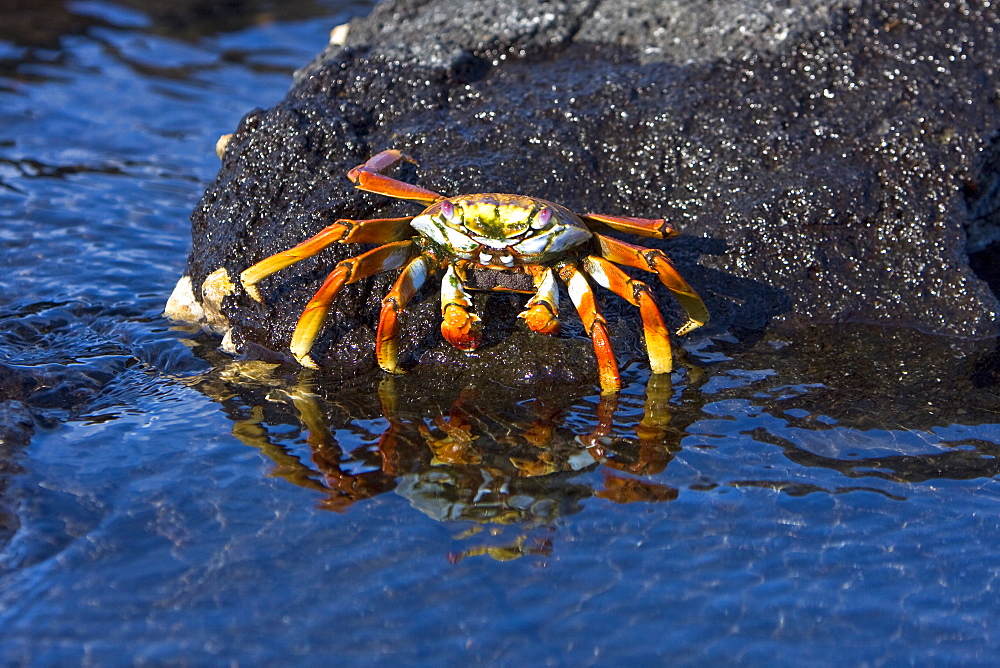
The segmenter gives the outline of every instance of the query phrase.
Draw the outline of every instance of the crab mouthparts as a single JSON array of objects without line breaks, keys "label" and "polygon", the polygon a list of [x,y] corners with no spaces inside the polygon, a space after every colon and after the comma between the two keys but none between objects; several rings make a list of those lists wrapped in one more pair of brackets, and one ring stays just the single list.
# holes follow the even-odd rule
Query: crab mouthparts
[{"label": "crab mouthparts", "polygon": [[511,251],[505,247],[504,249],[484,249],[480,251],[478,256],[480,265],[495,266],[512,267],[515,263],[515,258]]}]

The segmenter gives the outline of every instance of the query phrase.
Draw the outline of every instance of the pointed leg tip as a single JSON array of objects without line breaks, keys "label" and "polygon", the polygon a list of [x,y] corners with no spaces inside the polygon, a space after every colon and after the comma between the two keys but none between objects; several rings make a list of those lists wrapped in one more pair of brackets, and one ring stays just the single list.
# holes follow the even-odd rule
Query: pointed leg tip
[{"label": "pointed leg tip", "polygon": [[692,319],[687,322],[679,328],[676,333],[680,336],[687,334],[704,325],[706,323]]},{"label": "pointed leg tip", "polygon": [[302,354],[297,354],[293,352],[293,354],[300,365],[306,368],[308,368],[317,370],[321,368],[315,361],[308,353]]},{"label": "pointed leg tip", "polygon": [[257,287],[253,284],[243,283],[244,289],[250,298],[254,301],[258,303],[263,303],[262,297]]},{"label": "pointed leg tip", "polygon": [[[397,375],[401,375],[405,374],[405,370],[400,366],[396,360],[379,360],[378,364],[380,369],[387,374]],[[387,379],[391,379],[390,375]],[[382,382],[386,382],[385,378]]]},{"label": "pointed leg tip", "polygon": [[240,275],[240,283],[247,294],[255,301],[262,304],[262,298],[256,285],[256,281],[250,274],[250,269],[243,271]]},{"label": "pointed leg tip", "polygon": [[668,376],[672,373],[674,369],[672,361],[661,363],[653,363],[651,359],[651,374],[654,376]]}]

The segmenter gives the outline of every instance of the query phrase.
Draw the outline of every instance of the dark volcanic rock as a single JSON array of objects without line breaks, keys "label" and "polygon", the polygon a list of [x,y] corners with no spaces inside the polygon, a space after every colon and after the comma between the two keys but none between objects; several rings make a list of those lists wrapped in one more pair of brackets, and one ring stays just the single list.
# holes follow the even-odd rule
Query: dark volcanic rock
[{"label": "dark volcanic rock", "polygon": [[[260,258],[295,244],[337,219],[414,214],[419,206],[355,192],[342,174],[374,153],[393,146],[416,156],[421,167],[402,169],[401,177],[446,194],[489,191],[529,193],[576,209],[669,218],[686,236],[651,246],[663,248],[706,299],[716,327],[762,328],[769,323],[866,322],[900,325],[953,336],[986,337],[997,335],[997,297],[970,267],[969,253],[988,278],[997,246],[997,62],[999,17],[986,3],[819,2],[659,3],[647,2],[382,2],[369,18],[353,22],[347,47],[332,46],[299,74],[287,98],[273,109],[249,114],[227,147],[221,172],[193,215],[194,248],[189,268],[197,300],[204,279],[221,267],[232,277]],[[264,306],[255,304],[238,288],[221,302],[233,349],[257,356],[265,350],[284,351],[300,309],[336,261],[358,251],[341,245],[263,281]],[[504,380],[544,378],[555,368],[569,381],[592,372],[586,340],[512,336],[517,308],[506,295],[480,295],[493,356],[511,361]],[[351,375],[373,367],[372,342],[381,296],[388,290],[388,276],[346,288],[314,350],[329,369]],[[476,367],[481,356],[454,354],[439,340],[435,289],[428,287],[408,310],[403,348],[426,361]],[[632,308],[611,297],[604,302],[623,359],[641,354]],[[669,325],[680,320],[664,290],[660,290]]]}]

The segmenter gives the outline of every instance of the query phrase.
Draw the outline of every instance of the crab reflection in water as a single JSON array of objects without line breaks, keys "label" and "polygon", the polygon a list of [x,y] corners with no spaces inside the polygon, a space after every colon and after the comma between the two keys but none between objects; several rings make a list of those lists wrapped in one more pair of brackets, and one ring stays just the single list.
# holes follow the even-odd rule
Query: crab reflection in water
[{"label": "crab reflection in water", "polygon": [[[376,442],[345,448],[329,418],[331,405],[312,390],[292,389],[282,391],[295,409],[309,445],[312,467],[270,445],[261,449],[279,464],[277,474],[296,484],[324,492],[323,508],[342,512],[355,503],[394,490],[424,514],[440,521],[470,521],[473,526],[458,537],[467,538],[485,530],[498,537],[505,526],[516,525],[520,535],[508,544],[473,548],[451,556],[452,561],[481,554],[503,561],[525,555],[547,555],[551,549],[550,527],[557,518],[580,511],[584,500],[595,496],[616,503],[669,501],[677,497],[676,489],[643,478],[663,471],[678,448],[683,432],[670,425],[672,413],[669,403],[672,387],[668,376],[653,375],[647,388],[644,406],[630,408],[643,416],[631,425],[614,423],[620,402],[639,399],[633,395],[601,395],[596,406],[584,411],[563,401],[534,398],[506,405],[495,400],[481,400],[476,389],[468,386],[446,409],[410,409],[397,393],[395,378],[384,378],[378,389],[383,431],[371,435]],[[586,474],[600,469],[600,481]]]}]

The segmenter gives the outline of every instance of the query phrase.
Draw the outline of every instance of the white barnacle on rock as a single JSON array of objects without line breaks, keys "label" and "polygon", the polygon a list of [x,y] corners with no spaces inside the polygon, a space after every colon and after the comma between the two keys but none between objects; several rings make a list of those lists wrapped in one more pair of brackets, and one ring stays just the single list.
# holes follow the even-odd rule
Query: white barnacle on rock
[{"label": "white barnacle on rock", "polygon": [[164,310],[163,315],[173,321],[202,325],[205,321],[205,315],[204,310],[194,295],[190,275],[184,275],[179,279],[167,301]]},{"label": "white barnacle on rock", "polygon": [[342,46],[346,43],[349,30],[349,24],[345,23],[333,28],[330,33],[329,44],[333,46]]},{"label": "white barnacle on rock", "polygon": [[221,305],[224,298],[232,294],[235,288],[225,268],[220,268],[208,276],[202,284],[202,297],[200,301],[193,292],[192,278],[188,275],[184,275],[179,280],[167,301],[163,312],[164,316],[174,321],[201,326],[216,333],[226,335],[230,332],[231,327],[228,320],[221,310]]},{"label": "white barnacle on rock", "polygon": [[202,285],[202,305],[206,318],[206,324],[215,332],[221,334],[228,333],[231,327],[228,320],[221,310],[222,302],[224,298],[234,293],[235,287],[225,268],[220,268],[207,276]]},{"label": "white barnacle on rock", "polygon": [[221,135],[217,141],[215,148],[215,152],[220,160],[224,157],[225,152],[228,145],[234,134],[230,133]]}]

